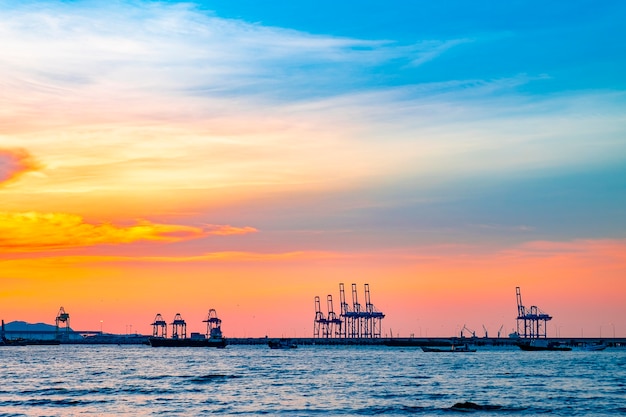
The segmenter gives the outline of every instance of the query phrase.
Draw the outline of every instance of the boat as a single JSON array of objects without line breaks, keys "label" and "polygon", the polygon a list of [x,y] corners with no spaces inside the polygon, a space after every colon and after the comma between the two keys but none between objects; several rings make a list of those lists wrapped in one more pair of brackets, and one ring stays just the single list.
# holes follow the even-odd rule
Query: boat
[{"label": "boat", "polygon": [[590,344],[586,344],[584,347],[583,345],[583,350],[588,351],[602,351],[604,350],[609,346],[603,341],[594,343]]},{"label": "boat", "polygon": [[25,339],[8,339],[3,337],[0,341],[0,346],[27,346],[27,343]]},{"label": "boat", "polygon": [[438,348],[434,347],[422,346],[421,348],[424,352],[451,353],[474,352],[476,352],[476,349],[471,349],[467,344],[459,345],[454,345],[454,344],[447,348]]},{"label": "boat", "polygon": [[223,338],[174,338],[154,337],[150,337],[149,342],[152,347],[210,347],[223,348],[227,346],[227,341]]},{"label": "boat", "polygon": [[278,340],[269,340],[268,342],[268,346],[272,349],[292,349],[297,348],[297,344],[290,340],[291,339],[282,338]]},{"label": "boat", "polygon": [[4,320],[1,320],[0,335],[0,346],[26,346],[27,344],[27,340],[22,338],[12,339],[8,339],[6,336],[5,325]]},{"label": "boat", "polygon": [[[215,310],[211,309],[206,320],[202,321],[208,324],[206,334],[192,333],[188,339],[186,336],[186,323],[182,318],[178,312],[175,316],[174,320],[171,324],[173,328],[172,337],[168,339],[165,335],[166,323],[162,319],[161,315],[158,313],[153,324],[153,336],[148,338],[149,344],[153,347],[208,347],[225,348],[227,345],[227,340],[223,337],[221,329],[221,321],[217,316]],[[164,329],[160,333],[159,329]]]},{"label": "boat", "polygon": [[571,351],[573,348],[566,346],[559,344],[561,343],[551,341],[534,339],[530,341],[523,341],[518,343],[517,345],[521,350],[526,351]]},{"label": "boat", "polygon": [[41,345],[60,345],[61,341],[54,339],[26,339],[22,338],[12,339],[7,339],[6,337],[2,337],[0,341],[0,346],[18,346]]}]

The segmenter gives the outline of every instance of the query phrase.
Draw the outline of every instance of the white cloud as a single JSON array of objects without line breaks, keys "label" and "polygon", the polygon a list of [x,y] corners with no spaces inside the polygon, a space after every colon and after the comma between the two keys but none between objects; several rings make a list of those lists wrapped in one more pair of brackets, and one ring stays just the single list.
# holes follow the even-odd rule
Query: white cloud
[{"label": "white cloud", "polygon": [[[62,189],[91,190],[142,187],[188,187],[242,184],[295,184],[361,182],[382,176],[463,175],[469,172],[506,172],[519,169],[603,161],[623,154],[623,95],[588,91],[534,99],[514,93],[517,88],[537,78],[522,74],[495,80],[452,80],[392,88],[380,87],[370,70],[387,65],[399,70],[428,62],[470,39],[424,40],[413,45],[316,35],[217,17],[189,6],[147,2],[102,4],[35,2],[24,5],[3,5],[0,20],[0,51],[0,146],[25,147],[47,166],[46,176],[36,180],[47,190]],[[360,77],[363,82],[350,88],[344,87]],[[588,146],[593,135],[594,147]]]},{"label": "white cloud", "polygon": [[[0,35],[11,42],[2,43],[2,72],[16,83],[29,86],[34,90],[55,92],[67,88],[66,93],[85,91],[97,84],[105,91],[114,87],[117,93],[157,91],[161,94],[188,94],[194,91],[215,96],[219,92],[241,93],[264,84],[279,85],[299,84],[306,80],[310,83],[321,82],[316,74],[323,65],[340,66],[347,77],[361,66],[376,65],[398,58],[415,59],[438,52],[442,47],[441,43],[423,43],[417,48],[402,47],[389,42],[320,36],[284,29],[219,18],[196,10],[189,6],[142,2],[134,4],[102,4],[97,8],[66,3],[47,3],[5,10]],[[336,72],[332,78],[345,79],[341,72]]]}]

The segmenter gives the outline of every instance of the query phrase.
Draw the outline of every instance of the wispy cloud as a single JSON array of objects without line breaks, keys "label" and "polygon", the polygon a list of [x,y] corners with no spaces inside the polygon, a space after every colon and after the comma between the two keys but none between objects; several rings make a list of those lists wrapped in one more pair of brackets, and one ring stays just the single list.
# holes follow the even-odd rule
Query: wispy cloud
[{"label": "wispy cloud", "polygon": [[410,62],[410,66],[419,66],[436,58],[452,48],[462,44],[472,42],[470,39],[452,39],[454,40],[434,41],[428,41],[409,47],[412,51],[411,56],[415,56]]},{"label": "wispy cloud", "polygon": [[431,59],[462,41],[427,41],[408,46],[385,40],[376,41],[318,35],[221,18],[198,11],[189,5],[169,5],[151,2],[119,3],[91,7],[87,4],[46,3],[5,7],[3,23],[0,33],[4,39],[12,39],[1,47],[5,88],[26,90],[30,93],[43,96],[55,96],[66,105],[72,105],[81,93],[100,93],[91,97],[90,104],[95,105],[112,96],[128,100],[127,105],[148,95],[213,97],[239,95],[245,90],[252,95],[262,92],[266,95],[279,91],[283,94],[297,85],[304,89],[307,85],[336,87],[362,73],[364,67],[371,67],[399,60],[413,64]]},{"label": "wispy cloud", "polygon": [[[126,167],[133,164],[132,179],[149,178],[154,184],[163,183],[159,166],[198,167],[198,160],[208,161],[214,169],[202,172],[208,182],[242,182],[235,174],[269,185],[290,176],[295,183],[318,177],[321,161],[333,156],[324,169],[351,178],[370,172],[442,168],[475,169],[501,160],[496,169],[515,168],[527,161],[539,164],[588,158],[580,129],[603,134],[616,126],[614,113],[603,120],[587,115],[590,106],[602,112],[618,103],[623,107],[623,98],[593,92],[550,97],[540,102],[509,93],[542,77],[513,73],[509,78],[448,80],[431,83],[414,82],[397,88],[380,87],[377,68],[382,65],[388,75],[434,60],[457,46],[473,42],[472,38],[418,40],[412,45],[401,45],[391,40],[368,40],[318,35],[217,17],[186,4],[142,2],[109,4],[32,2],[22,5],[5,5],[0,37],[11,40],[0,45],[0,121],[10,143],[27,142],[50,159],[53,167],[75,167],[85,172],[103,169],[91,176],[93,189],[109,175],[125,176]],[[608,146],[595,146],[600,158],[618,154],[619,142],[609,137]],[[66,178],[82,178],[73,171]],[[557,145],[564,152],[550,152]],[[360,158],[352,158],[356,146]]]},{"label": "wispy cloud", "polygon": [[102,245],[126,244],[143,241],[170,243],[202,238],[213,235],[219,236],[247,234],[256,232],[256,228],[248,227],[235,227],[227,225],[208,225],[204,227],[198,227],[182,225],[153,223],[148,221],[142,221],[130,226],[119,226],[107,223],[96,224],[87,222],[80,216],[66,213],[46,213],[28,212],[24,213],[0,212],[0,251],[5,252],[27,252],[66,249]]}]

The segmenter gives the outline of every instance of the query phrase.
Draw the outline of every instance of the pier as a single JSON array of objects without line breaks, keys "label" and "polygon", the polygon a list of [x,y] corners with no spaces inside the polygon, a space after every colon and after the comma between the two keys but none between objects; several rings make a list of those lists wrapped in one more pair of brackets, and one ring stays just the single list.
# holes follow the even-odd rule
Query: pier
[{"label": "pier", "polygon": [[[520,340],[515,338],[461,338],[457,337],[419,338],[412,337],[380,338],[288,338],[294,343],[301,346],[334,346],[378,346],[401,347],[440,346],[449,346],[453,344],[466,344],[474,346],[493,347],[516,347]],[[556,342],[571,347],[579,347],[603,341],[610,347],[617,347],[626,348],[626,337],[620,338],[547,338],[548,341]],[[258,338],[228,338],[228,345],[263,345],[276,338],[272,337],[262,337]]]}]

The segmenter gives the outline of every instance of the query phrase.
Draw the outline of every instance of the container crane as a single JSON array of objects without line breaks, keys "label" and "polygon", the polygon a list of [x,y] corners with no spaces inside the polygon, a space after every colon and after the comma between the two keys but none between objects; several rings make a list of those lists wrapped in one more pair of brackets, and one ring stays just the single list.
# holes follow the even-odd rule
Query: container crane
[{"label": "container crane", "polygon": [[167,324],[159,312],[155,317],[154,322],[151,324],[153,328],[153,337],[159,337],[166,338],[167,336]]},{"label": "container crane", "polygon": [[382,329],[381,331],[382,323],[382,319],[386,316],[381,312],[379,312],[371,302],[369,284],[364,285],[365,289],[366,309],[366,330],[365,337],[369,337],[374,338],[381,337]]},{"label": "container crane", "polygon": [[[69,339],[70,325],[70,315],[65,310],[61,306],[55,321],[56,325],[55,336],[57,340],[64,339],[66,340]],[[60,333],[61,326],[63,326],[63,333]]]},{"label": "container crane", "polygon": [[352,283],[352,297],[354,317],[354,324],[351,337],[360,338],[362,334],[363,322],[363,316],[360,303],[358,301],[358,295],[356,283]]},{"label": "container crane", "polygon": [[327,294],[327,306],[328,310],[327,323],[329,327],[329,337],[336,337],[341,335],[342,329],[342,321],[340,317],[338,317],[334,311],[332,296],[331,294]]},{"label": "container crane", "polygon": [[186,334],[186,322],[182,318],[182,316],[177,312],[172,323],[171,322],[172,328],[172,339],[186,339],[187,335]]},{"label": "container crane", "polygon": [[216,309],[210,309],[206,320],[203,320],[203,322],[207,323],[206,338],[222,338],[221,327],[221,320],[217,316]]},{"label": "container crane", "polygon": [[541,338],[546,338],[547,322],[553,318],[549,315],[540,310],[537,306],[532,306],[528,309],[523,305],[522,300],[520,287],[516,287],[516,293],[518,314],[517,319],[517,333],[520,337],[532,339]]},{"label": "container crane", "polygon": [[339,286],[340,292],[341,318],[343,319],[344,325],[342,329],[342,336],[346,338],[350,337],[351,338],[355,337],[355,323],[356,313],[350,309],[350,307],[346,300],[344,284],[340,282]]},{"label": "container crane", "polygon": [[315,312],[314,329],[314,337],[318,338],[322,336],[324,337],[328,337],[328,324],[321,310],[320,296],[315,296],[314,303],[315,301],[315,308],[316,314]]},{"label": "container crane", "polygon": [[371,338],[381,336],[382,320],[385,316],[382,312],[378,311],[372,303],[368,284],[365,284],[365,307],[360,304],[358,298],[357,285],[352,283],[352,305],[347,302],[344,283],[339,283],[340,299],[340,311],[338,316],[334,309],[332,295],[327,295],[327,302],[328,314],[326,318],[321,310],[321,302],[319,296],[315,296],[315,308],[316,312],[314,324],[314,337]]}]

